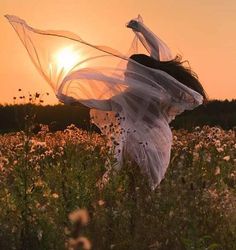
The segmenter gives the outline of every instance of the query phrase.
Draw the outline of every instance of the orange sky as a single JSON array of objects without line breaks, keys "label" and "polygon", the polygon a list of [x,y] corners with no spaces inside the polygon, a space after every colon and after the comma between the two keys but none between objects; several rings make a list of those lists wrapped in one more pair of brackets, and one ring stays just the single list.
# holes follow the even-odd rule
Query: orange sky
[{"label": "orange sky", "polygon": [[22,88],[26,93],[38,91],[51,93],[51,97],[47,97],[46,103],[55,103],[56,99],[46,81],[41,77],[34,67],[25,49],[12,28],[3,15],[8,14],[16,15],[24,19],[33,27],[43,29],[51,29],[68,30],[78,34],[85,40],[93,44],[106,45],[125,53],[129,47],[134,34],[124,26],[129,20],[141,13],[145,24],[149,27],[171,47],[173,54],[180,53],[184,59],[188,59],[194,71],[198,73],[199,77],[211,99],[236,99],[236,83],[235,79],[236,63],[236,0],[230,0],[225,1],[219,0],[118,0],[30,0],[0,0],[0,28],[1,32],[0,47],[0,57],[1,63],[0,72],[1,82],[0,103],[11,103],[13,96],[17,95],[17,89]]}]

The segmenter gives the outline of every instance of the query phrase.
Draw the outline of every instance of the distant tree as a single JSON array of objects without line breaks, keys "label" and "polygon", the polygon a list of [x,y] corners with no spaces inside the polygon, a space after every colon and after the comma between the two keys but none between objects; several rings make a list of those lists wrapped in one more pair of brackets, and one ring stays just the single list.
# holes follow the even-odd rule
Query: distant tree
[{"label": "distant tree", "polygon": [[[95,126],[91,125],[89,115],[89,109],[81,104],[77,106],[57,105],[52,106],[48,105],[46,106],[31,104],[17,104],[13,105],[0,105],[0,133],[15,131],[18,131],[24,129],[25,123],[25,117],[28,115],[34,116],[35,128],[35,133],[37,130],[37,124],[48,124],[51,131],[61,130],[65,129],[68,125],[73,124],[80,128],[87,130],[98,130]],[[191,111],[186,111],[181,114],[170,124],[173,128],[178,129],[182,128],[190,130],[197,126],[209,125],[212,126],[219,126],[225,129],[230,129],[236,126],[236,100],[229,101],[227,100],[222,101],[220,100],[211,100],[206,105],[202,105]]]}]

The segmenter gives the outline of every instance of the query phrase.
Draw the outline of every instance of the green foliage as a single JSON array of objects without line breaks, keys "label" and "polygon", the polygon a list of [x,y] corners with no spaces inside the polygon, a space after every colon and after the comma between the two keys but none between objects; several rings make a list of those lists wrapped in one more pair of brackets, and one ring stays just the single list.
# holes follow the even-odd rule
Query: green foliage
[{"label": "green foliage", "polygon": [[[36,133],[38,130],[39,124],[45,124],[49,125],[50,131],[64,130],[69,124],[74,124],[83,129],[90,130],[92,127],[90,123],[89,112],[87,108],[81,105],[77,106],[58,105],[52,106],[45,106],[32,104],[27,104],[12,105],[4,106],[0,106],[0,116],[1,120],[0,127],[0,133],[9,132],[24,130],[26,125],[25,116],[30,116],[30,118],[34,117],[34,123]],[[96,130],[94,127],[93,129],[95,132]]]},{"label": "green foliage", "polygon": [[[61,105],[49,106],[36,105],[35,101],[30,103],[14,105],[0,106],[0,116],[1,120],[0,127],[0,133],[16,131],[24,129],[25,123],[24,117],[29,114],[34,115],[35,124],[45,124],[49,125],[51,131],[64,130],[68,125],[73,124],[80,128],[90,131],[92,130],[98,132],[96,128],[90,124],[89,109],[82,105],[72,106]],[[172,128],[179,129],[183,128],[190,130],[197,126],[202,126],[206,125],[215,126],[219,126],[224,129],[231,129],[236,126],[236,100],[228,101],[227,100],[223,101],[213,100],[206,105],[202,105],[191,111],[186,111],[175,119],[171,124]],[[37,131],[37,125],[34,130]]]},{"label": "green foliage", "polygon": [[227,99],[223,101],[219,100],[210,100],[206,105],[201,105],[195,109],[191,111],[186,111],[176,118],[171,124],[175,129],[180,129],[182,128],[190,130],[197,126],[201,127],[205,125],[214,126],[218,126],[224,129],[231,129],[236,126],[236,99],[229,101]]},{"label": "green foliage", "polygon": [[[82,131],[72,125],[62,132],[50,133],[47,126],[42,127],[37,135],[33,134],[31,129],[32,125],[28,121],[26,132],[13,133],[0,136],[1,149],[0,154],[0,249],[41,249],[65,249],[65,244],[68,240],[68,230],[70,223],[68,216],[71,212],[79,208],[86,208],[90,216],[90,221],[88,225],[81,229],[80,235],[86,236],[92,243],[93,249],[134,250],[152,249],[201,250],[206,249],[229,250],[236,249],[236,195],[236,175],[235,166],[236,160],[235,135],[233,130],[227,131],[216,128],[205,127],[201,130],[195,130],[191,133],[184,130],[174,131],[174,141],[170,166],[164,179],[159,187],[155,191],[151,191],[146,177],[142,175],[136,165],[127,160],[125,165],[118,173],[108,167],[110,161],[112,165],[113,160],[106,146],[106,142],[99,134]],[[108,180],[104,177],[108,170]]]}]

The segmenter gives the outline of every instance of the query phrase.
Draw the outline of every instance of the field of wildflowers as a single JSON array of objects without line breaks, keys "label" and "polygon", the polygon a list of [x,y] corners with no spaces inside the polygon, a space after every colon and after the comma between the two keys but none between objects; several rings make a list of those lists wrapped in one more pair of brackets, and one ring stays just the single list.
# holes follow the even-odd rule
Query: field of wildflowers
[{"label": "field of wildflowers", "polygon": [[165,178],[155,191],[150,190],[146,178],[141,175],[137,166],[128,162],[124,168],[117,173],[111,170],[108,179],[103,177],[107,170],[108,162],[112,164],[113,158],[108,152],[105,139],[98,134],[82,131],[72,125],[63,131],[51,133],[46,126],[41,126],[41,130],[35,135],[28,129],[23,132],[5,134],[0,136],[0,249],[17,249],[52,250],[59,249],[132,250],[159,249],[168,250],[197,249],[214,249],[231,250],[236,249],[236,138],[235,131],[231,130],[225,131],[219,128],[205,126],[201,128],[197,127],[192,133],[184,130],[173,131],[174,135],[171,162]]}]

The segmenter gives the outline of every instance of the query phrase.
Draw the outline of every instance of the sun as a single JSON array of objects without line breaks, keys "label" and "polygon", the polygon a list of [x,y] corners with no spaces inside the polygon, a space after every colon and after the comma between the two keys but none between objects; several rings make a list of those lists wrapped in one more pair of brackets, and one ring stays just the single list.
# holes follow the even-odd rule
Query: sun
[{"label": "sun", "polygon": [[67,71],[73,68],[78,62],[80,58],[80,55],[74,51],[72,47],[66,47],[61,49],[56,53],[55,58],[55,60],[58,67],[61,68],[65,69]]}]

